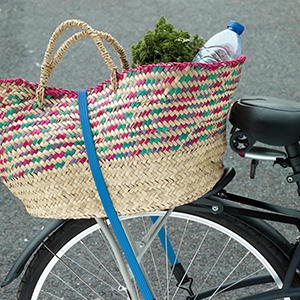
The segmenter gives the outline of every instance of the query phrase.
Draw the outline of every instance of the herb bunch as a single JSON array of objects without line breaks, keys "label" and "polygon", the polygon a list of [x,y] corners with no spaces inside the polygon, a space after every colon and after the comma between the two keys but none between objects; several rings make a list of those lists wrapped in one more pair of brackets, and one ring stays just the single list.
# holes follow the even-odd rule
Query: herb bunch
[{"label": "herb bunch", "polygon": [[140,40],[136,45],[137,46],[131,45],[131,51],[133,59],[132,68],[133,68],[137,65],[141,65],[154,64],[162,62],[166,63],[169,62],[191,62],[193,59],[197,48],[201,48],[205,42],[203,38],[199,38],[197,34],[190,41],[190,34],[186,31],[179,30],[179,32],[175,30],[173,25],[166,23],[166,18],[162,15],[157,24],[154,33],[150,30],[145,34],[144,41]]}]

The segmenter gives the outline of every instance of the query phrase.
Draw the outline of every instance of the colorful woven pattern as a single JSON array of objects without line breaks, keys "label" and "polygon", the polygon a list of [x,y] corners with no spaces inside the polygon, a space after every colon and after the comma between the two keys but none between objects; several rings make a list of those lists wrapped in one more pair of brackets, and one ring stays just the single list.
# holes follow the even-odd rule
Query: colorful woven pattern
[{"label": "colorful woven pattern", "polygon": [[[173,63],[143,66],[117,74],[117,89],[115,93],[110,79],[95,88],[88,89],[88,105],[93,137],[102,172],[116,210],[119,215],[125,215],[166,209],[193,201],[211,189],[223,174],[222,158],[226,147],[225,131],[227,115],[234,91],[237,87],[245,57],[243,56],[237,60],[212,64],[182,63]],[[44,91],[44,108],[39,108],[36,95],[39,84],[32,84],[22,79],[0,80],[0,168],[3,182],[25,205],[29,213],[35,216],[51,218],[82,218],[101,217],[105,215],[89,167],[81,127],[78,108],[77,92],[47,87]]]}]

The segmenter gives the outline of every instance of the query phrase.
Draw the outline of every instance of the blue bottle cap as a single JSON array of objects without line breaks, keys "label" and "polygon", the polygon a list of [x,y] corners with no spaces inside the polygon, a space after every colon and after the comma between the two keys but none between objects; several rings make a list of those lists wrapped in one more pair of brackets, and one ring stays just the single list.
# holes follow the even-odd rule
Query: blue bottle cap
[{"label": "blue bottle cap", "polygon": [[241,24],[237,22],[232,20],[232,21],[229,22],[227,28],[231,30],[236,32],[236,33],[240,35],[242,34],[244,30],[244,26]]}]

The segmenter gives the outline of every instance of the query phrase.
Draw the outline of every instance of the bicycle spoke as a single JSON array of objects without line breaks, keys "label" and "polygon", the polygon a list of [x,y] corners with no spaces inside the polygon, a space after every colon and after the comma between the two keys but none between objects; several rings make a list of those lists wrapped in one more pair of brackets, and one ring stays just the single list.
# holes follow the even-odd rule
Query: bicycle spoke
[{"label": "bicycle spoke", "polygon": [[[52,297],[52,299],[55,298],[55,299],[64,300],[64,298],[59,297],[49,292],[42,290],[43,293]],[[53,272],[52,274],[54,275]]]},{"label": "bicycle spoke", "polygon": [[[56,273],[51,272],[52,276],[53,275],[67,286],[73,291],[77,294],[83,299],[87,300],[89,300],[85,297],[74,288],[60,277],[55,274]],[[100,297],[102,296],[96,295]],[[103,299],[102,297],[101,300]]]},{"label": "bicycle spoke", "polygon": [[187,227],[189,223],[189,221],[188,219],[185,223],[185,226],[183,232],[181,236],[181,238],[179,246],[177,250],[175,262],[174,260],[173,265],[175,265],[176,259],[178,259],[181,248],[184,238],[186,234]]},{"label": "bicycle spoke", "polygon": [[202,239],[189,265],[185,272],[184,276],[182,278],[181,282],[179,283],[177,288],[174,294],[174,295],[171,300],[173,300],[179,289],[179,288],[183,281],[185,276],[186,276],[195,259],[203,244],[210,230],[210,227],[208,227],[205,233],[205,234]]},{"label": "bicycle spoke", "polygon": [[168,282],[169,280],[169,284],[172,278],[172,275],[174,271],[175,265],[175,263],[179,256],[180,251],[185,235],[185,234],[189,221],[188,219],[185,223],[185,225],[182,235],[181,233],[181,237],[179,245],[177,251],[175,255],[175,260],[172,265],[171,275],[170,276]]},{"label": "bicycle spoke", "polygon": [[47,250],[67,267],[67,269],[69,269],[81,282],[90,289],[93,293],[101,298],[103,298],[91,287],[90,287],[88,283],[71,268],[59,257],[50,249],[44,244],[44,246]]},{"label": "bicycle spoke", "polygon": [[[115,256],[112,251],[111,247],[108,242],[104,234],[103,234],[101,229],[98,229],[98,231],[104,242],[106,246],[106,250],[107,248],[110,254],[110,255],[114,261],[115,265],[119,267],[119,265]],[[128,296],[128,292],[127,288],[123,287],[116,279],[115,276],[111,275],[111,276],[119,285],[119,289],[121,286],[123,291],[124,290]],[[138,290],[136,284],[135,284],[135,288],[136,294],[138,297],[139,299],[139,295]],[[99,261],[100,264],[106,269],[107,269],[103,264]],[[135,283],[135,281],[133,282]]]},{"label": "bicycle spoke", "polygon": [[221,252],[217,258],[214,264],[210,270],[207,276],[206,277],[206,278],[202,284],[199,290],[202,291],[203,288],[209,277],[218,263],[220,259],[225,251],[228,245],[231,240],[231,237],[230,237],[224,246]]},{"label": "bicycle spoke", "polygon": [[218,292],[223,285],[228,279],[235,271],[238,267],[244,260],[249,254],[250,252],[249,250],[245,255],[239,262],[231,271],[224,280],[219,286],[213,294],[208,300],[210,300],[216,295],[217,295]]},{"label": "bicycle spoke", "polygon": [[[153,253],[152,249],[152,245],[150,245],[149,250],[151,257],[152,263],[153,261],[153,265],[155,272],[155,276],[156,274],[158,284],[160,289],[161,295],[162,293],[162,288],[160,278],[158,271],[158,270],[155,259]],[[148,231],[146,227],[145,220],[144,216],[142,219],[143,223],[143,226],[146,233]]]},{"label": "bicycle spoke", "polygon": [[[101,266],[109,275],[119,286],[122,286],[118,280],[114,277],[104,265],[92,252],[85,244],[83,241],[80,241],[80,242],[91,255]],[[93,266],[95,267],[94,264]]]},{"label": "bicycle spoke", "polygon": [[[87,259],[83,257],[82,256],[77,254],[74,250],[71,249],[70,252],[82,260],[82,261],[91,266],[102,274],[109,278],[113,279],[117,284],[117,285],[122,286],[113,275],[109,272],[105,266],[100,262],[100,265],[105,269],[106,273],[103,270],[96,266],[91,262]],[[68,257],[66,254],[65,257]],[[77,262],[76,264],[78,264]]]},{"label": "bicycle spoke", "polygon": [[118,265],[117,261],[113,253],[112,252],[111,248],[108,243],[107,240],[100,229],[98,229],[98,231],[100,234],[100,235],[105,243],[106,244],[106,248],[109,250],[110,254],[114,261],[116,265]]},{"label": "bicycle spoke", "polygon": [[100,278],[87,269],[82,266],[81,264],[77,263],[77,262],[66,255],[65,254],[65,258],[69,259],[72,262],[81,268],[88,273],[93,277],[100,281],[101,282],[108,286],[113,290],[117,291],[118,292],[119,292],[122,296],[127,297],[122,294],[122,292],[121,294],[119,289],[120,287],[123,288],[125,288],[120,284],[118,282],[119,288],[118,289],[117,289],[110,285]]},{"label": "bicycle spoke", "polygon": [[221,290],[219,290],[219,292],[215,295],[217,295],[224,292],[225,291],[230,289],[234,286],[238,284],[244,280],[253,276],[265,269],[263,266],[262,268],[245,277],[241,279],[234,282],[233,284],[229,285],[225,288]]}]

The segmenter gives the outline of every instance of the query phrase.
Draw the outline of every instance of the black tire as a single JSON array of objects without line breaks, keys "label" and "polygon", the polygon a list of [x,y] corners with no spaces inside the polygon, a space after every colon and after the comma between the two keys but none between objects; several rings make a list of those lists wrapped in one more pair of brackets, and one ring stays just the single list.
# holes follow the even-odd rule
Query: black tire
[{"label": "black tire", "polygon": [[[175,213],[172,224],[168,222],[167,231],[169,236],[175,251],[180,248],[179,260],[188,271],[188,276],[193,278],[192,290],[195,294],[216,287],[226,279],[228,272],[238,266],[226,281],[226,283],[237,281],[250,275],[254,276],[269,273],[274,277],[277,283],[268,283],[263,285],[221,293],[217,290],[217,294],[211,299],[235,299],[251,294],[264,291],[282,284],[289,262],[286,256],[272,243],[254,229],[234,218],[229,216],[186,212]],[[118,292],[118,286],[124,286],[123,280],[117,267],[113,266],[114,258],[109,254],[109,250],[104,250],[105,240],[101,241],[100,234],[97,230],[85,237],[83,241],[74,245],[63,257],[64,261],[71,265],[73,270],[86,280],[91,279],[90,288],[83,284],[78,277],[67,278],[73,274],[59,261],[53,268],[46,280],[48,285],[43,285],[43,291],[38,298],[33,298],[32,296],[41,275],[50,262],[54,261],[52,252],[56,254],[69,242],[78,238],[80,234],[97,227],[95,219],[89,220],[70,220],[52,234],[35,255],[28,267],[21,282],[18,293],[18,300],[36,299],[55,299],[54,294],[61,299],[83,299],[78,297],[82,293],[86,293],[86,299],[116,299],[119,294],[122,300],[126,295],[125,291]],[[176,292],[176,299],[186,299],[189,293],[181,289],[177,290],[175,276],[169,276],[171,272],[170,268],[164,270],[165,261],[163,257],[164,252],[158,239],[153,243],[151,251],[145,255],[145,266],[149,279],[154,282],[156,276],[155,272],[159,272],[161,276],[158,283],[153,283],[155,292],[159,293],[159,288],[163,291],[156,299],[164,299],[164,288],[168,289],[170,294]],[[146,225],[133,216],[127,219],[137,239],[140,239],[140,233]],[[100,264],[92,271],[93,266],[99,262],[92,257],[86,258],[87,254],[83,255],[83,250],[77,250],[77,246],[84,244],[84,251],[87,247],[96,253]],[[193,231],[182,240],[178,240],[179,234],[184,232],[187,228]],[[114,279],[117,283],[115,287],[109,287],[101,282],[102,278],[109,280],[109,285],[114,284]],[[195,255],[195,259],[190,267],[187,260]],[[106,267],[113,275],[113,281],[106,272]],[[104,273],[100,262],[101,256],[104,260]],[[67,281],[67,285],[60,287],[61,280]],[[94,271],[97,278],[96,284],[94,280]],[[164,277],[172,278],[169,283]],[[159,268],[153,270],[156,263]],[[295,282],[294,286],[299,286],[299,282]],[[222,230],[226,231],[229,235],[225,235]],[[156,251],[162,254],[153,255]],[[85,265],[79,268],[78,263]],[[239,262],[239,254],[243,260]],[[57,280],[57,272],[61,278]],[[142,220],[147,220],[145,215]],[[185,247],[183,253],[181,247]],[[212,267],[217,260],[216,266]],[[263,260],[263,265],[259,260]],[[77,292],[72,291],[76,288]],[[72,284],[72,288],[68,287]]]}]

